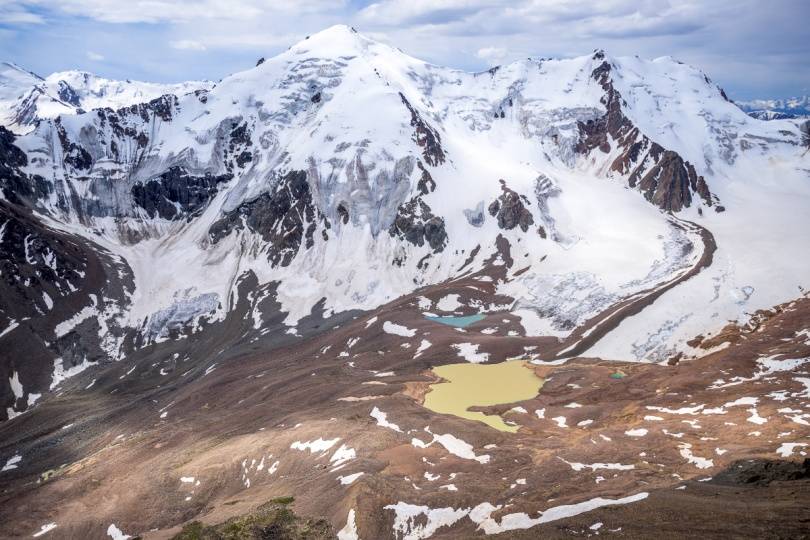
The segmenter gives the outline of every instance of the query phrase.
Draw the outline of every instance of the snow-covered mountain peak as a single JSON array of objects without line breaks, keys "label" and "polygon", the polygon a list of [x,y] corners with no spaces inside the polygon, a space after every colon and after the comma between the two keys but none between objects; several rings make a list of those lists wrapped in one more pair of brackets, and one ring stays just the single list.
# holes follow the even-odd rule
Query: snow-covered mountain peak
[{"label": "snow-covered mountain peak", "polygon": [[115,109],[149,101],[166,94],[183,95],[193,91],[213,88],[213,83],[206,81],[192,81],[173,84],[152,83],[129,80],[121,81],[104,78],[85,71],[73,70],[57,72],[44,78],[13,63],[5,62],[0,65],[0,124],[17,133],[26,133],[32,129],[38,120],[54,118],[63,115],[72,115],[78,112],[107,107]]},{"label": "snow-covered mountain peak", "polygon": [[[180,326],[199,316],[224,319],[239,299],[238,283],[249,276],[262,287],[279,286],[275,299],[292,327],[319,305],[328,313],[351,309],[369,309],[422,286],[454,278],[462,268],[484,269],[508,244],[511,257],[532,267],[506,293],[538,314],[548,335],[564,334],[609,301],[650,285],[652,278],[683,263],[674,246],[690,244],[687,229],[675,228],[661,210],[726,224],[751,211],[737,177],[774,157],[797,164],[801,137],[796,123],[760,123],[739,112],[701,71],[669,58],[614,57],[603,51],[568,59],[525,59],[476,74],[429,64],[343,26],[334,26],[212,86],[174,85],[111,81],[78,71],[51,75],[34,94],[77,114],[46,120],[15,143],[31,158],[23,171],[41,183],[24,195],[31,206],[66,230],[89,238],[131,265],[135,286],[122,317],[124,327],[142,328],[147,341],[164,335],[170,318]],[[799,169],[786,166],[782,182],[798,182]],[[591,296],[572,306],[573,289]],[[731,303],[723,316],[734,316]]]}]

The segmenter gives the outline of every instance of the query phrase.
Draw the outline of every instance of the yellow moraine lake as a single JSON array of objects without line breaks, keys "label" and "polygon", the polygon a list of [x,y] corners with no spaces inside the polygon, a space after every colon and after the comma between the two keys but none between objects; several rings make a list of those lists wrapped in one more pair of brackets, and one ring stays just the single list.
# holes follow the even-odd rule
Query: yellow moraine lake
[{"label": "yellow moraine lake", "polygon": [[516,360],[496,364],[480,364],[464,363],[445,365],[436,367],[431,371],[446,381],[430,385],[430,390],[425,397],[424,406],[432,411],[443,414],[449,414],[468,419],[482,422],[496,429],[507,432],[516,432],[519,427],[506,424],[501,417],[468,410],[471,407],[512,403],[536,397],[544,381],[535,375],[527,361]]}]

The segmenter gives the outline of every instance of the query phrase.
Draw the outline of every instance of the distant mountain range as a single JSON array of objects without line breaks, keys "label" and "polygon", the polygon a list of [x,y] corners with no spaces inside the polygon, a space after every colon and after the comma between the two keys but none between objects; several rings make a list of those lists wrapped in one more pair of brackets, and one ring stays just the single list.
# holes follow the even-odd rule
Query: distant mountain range
[{"label": "distant mountain range", "polygon": [[747,101],[736,101],[737,105],[751,116],[763,120],[785,119],[810,117],[810,96],[804,96],[787,98],[785,99],[759,99]]},{"label": "distant mountain range", "polygon": [[45,78],[10,62],[0,62],[0,124],[19,135],[33,130],[35,120],[79,113],[100,108],[118,108],[146,102],[166,94],[182,95],[200,89],[210,89],[214,83],[193,81],[170,84],[151,83],[130,80],[120,81],[107,79],[87,72],[72,70],[53,73]]}]

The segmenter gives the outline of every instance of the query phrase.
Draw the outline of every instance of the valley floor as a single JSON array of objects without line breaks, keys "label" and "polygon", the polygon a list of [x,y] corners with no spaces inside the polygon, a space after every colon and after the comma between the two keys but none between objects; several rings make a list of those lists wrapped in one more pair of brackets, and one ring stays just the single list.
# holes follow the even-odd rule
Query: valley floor
[{"label": "valley floor", "polygon": [[[300,338],[274,331],[249,342],[232,343],[222,322],[188,337],[144,348],[132,361],[93,367],[63,384],[62,391],[0,428],[0,537],[16,537],[106,538],[111,528],[146,538],[172,538],[191,520],[213,525],[251,512],[268,501],[292,495],[294,512],[305,518],[326,518],[341,538],[465,538],[492,533],[514,538],[614,535],[629,538],[694,536],[768,538],[802,537],[810,517],[810,471],[805,457],[810,449],[810,299],[802,298],[754,317],[755,324],[742,328],[731,325],[720,335],[694,345],[716,351],[696,360],[654,364],[580,357],[554,360],[573,341],[519,336],[520,319],[507,312],[491,312],[461,328],[425,318],[422,307],[456,294],[461,315],[469,315],[469,304],[500,304],[491,275],[481,272],[408,295],[371,313],[348,313],[299,323]],[[475,410],[498,415],[517,432],[501,432],[480,422],[434,413],[422,405],[430,385],[438,381],[433,366],[468,361],[498,361],[523,357],[544,382],[535,398]]]}]

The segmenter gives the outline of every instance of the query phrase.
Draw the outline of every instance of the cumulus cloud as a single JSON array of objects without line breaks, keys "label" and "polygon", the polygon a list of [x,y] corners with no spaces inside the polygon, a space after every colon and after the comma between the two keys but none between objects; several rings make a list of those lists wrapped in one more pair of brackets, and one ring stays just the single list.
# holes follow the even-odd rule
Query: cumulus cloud
[{"label": "cumulus cloud", "polygon": [[27,6],[20,2],[12,0],[0,0],[0,25],[16,25],[41,24],[45,22],[41,16],[29,10]]},{"label": "cumulus cloud", "polygon": [[206,46],[202,43],[195,40],[185,39],[181,39],[183,40],[170,41],[170,46],[175,49],[181,50],[200,51],[206,51]]},{"label": "cumulus cloud", "polygon": [[503,62],[506,57],[507,57],[508,53],[507,49],[500,47],[486,47],[478,50],[476,54],[477,57],[484,60],[491,66],[497,65]]},{"label": "cumulus cloud", "polygon": [[15,0],[14,4],[30,15],[36,13],[33,8],[44,9],[88,18],[107,23],[156,23],[163,22],[180,23],[203,19],[222,20],[249,20],[275,13],[308,13],[342,8],[346,0],[151,0]]},{"label": "cumulus cloud", "polygon": [[96,61],[101,61],[105,59],[106,58],[102,55],[93,51],[87,51],[86,55],[89,60]]},{"label": "cumulus cloud", "polygon": [[359,12],[360,19],[366,22],[388,25],[417,24],[439,24],[451,22],[486,9],[506,5],[507,1],[493,0],[410,0],[406,2],[399,0],[384,0],[369,5]]}]

